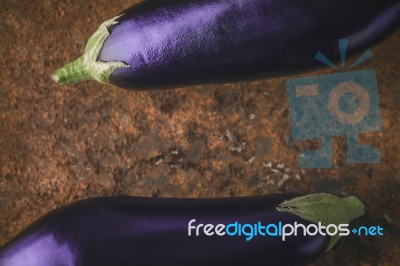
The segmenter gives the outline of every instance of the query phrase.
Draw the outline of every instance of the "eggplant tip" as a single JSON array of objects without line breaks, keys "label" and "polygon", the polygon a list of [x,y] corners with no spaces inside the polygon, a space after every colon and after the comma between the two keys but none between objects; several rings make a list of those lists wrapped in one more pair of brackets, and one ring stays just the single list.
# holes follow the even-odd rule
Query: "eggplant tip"
[{"label": "eggplant tip", "polygon": [[87,67],[87,66],[83,57],[81,57],[66,65],[54,72],[51,76],[52,79],[56,82],[62,84],[71,84],[86,80],[92,79],[92,74]]},{"label": "eggplant tip", "polygon": [[56,72],[58,71],[54,72],[53,74],[51,74],[52,81],[53,79],[56,83],[60,83],[60,77],[58,73]]},{"label": "eggplant tip", "polygon": [[59,69],[53,73],[51,75],[52,80],[53,80],[57,83],[63,84],[66,82],[63,79],[63,72],[61,67],[60,69]]},{"label": "eggplant tip", "polygon": [[124,67],[128,67],[128,65],[122,62],[107,62],[97,61],[97,60],[105,41],[109,35],[109,27],[116,24],[118,18],[123,15],[120,15],[104,22],[100,26],[89,39],[82,56],[54,72],[51,76],[52,79],[58,83],[63,84],[72,84],[87,80],[96,80],[102,83],[108,84],[111,73],[115,71],[116,68]]}]

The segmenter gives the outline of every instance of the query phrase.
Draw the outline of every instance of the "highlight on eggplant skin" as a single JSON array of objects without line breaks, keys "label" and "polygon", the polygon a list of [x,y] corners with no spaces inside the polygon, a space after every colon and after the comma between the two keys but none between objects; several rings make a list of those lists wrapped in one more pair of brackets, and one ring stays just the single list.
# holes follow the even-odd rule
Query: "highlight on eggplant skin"
[{"label": "highlight on eggplant skin", "polygon": [[400,0],[269,0],[147,0],[135,5],[118,16],[102,24],[89,41],[84,54],[81,58],[55,72],[52,77],[59,83],[67,84],[92,79],[126,88],[139,89],[151,89],[210,83],[224,83],[257,79],[302,71],[322,65],[313,58],[319,49],[330,58],[341,58],[337,43],[337,39],[349,39],[349,56],[371,46],[394,30],[400,24]]},{"label": "highlight on eggplant skin", "polygon": [[236,265],[303,265],[311,261],[326,251],[333,238],[324,235],[288,237],[284,242],[278,237],[255,237],[249,242],[242,237],[194,236],[188,236],[188,222],[197,218],[197,223],[226,224],[236,221],[240,223],[301,223],[307,225],[314,223],[290,212],[290,210],[299,210],[330,223],[348,223],[364,213],[364,206],[356,197],[339,198],[326,194],[300,196],[293,194],[277,194],[264,196],[236,198],[204,199],[165,199],[126,197],[97,198],[80,201],[53,211],[38,220],[0,250],[0,266],[61,266],[136,265]]}]

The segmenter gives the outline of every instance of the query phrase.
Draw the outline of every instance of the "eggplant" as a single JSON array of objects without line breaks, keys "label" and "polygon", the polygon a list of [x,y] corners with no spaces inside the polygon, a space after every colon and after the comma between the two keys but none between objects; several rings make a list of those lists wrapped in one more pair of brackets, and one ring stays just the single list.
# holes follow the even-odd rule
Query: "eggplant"
[{"label": "eggplant", "polygon": [[91,79],[121,87],[141,90],[159,88],[169,88],[197,84],[238,82],[295,73],[320,66],[314,58],[319,49],[330,58],[339,58],[340,51],[337,45],[337,39],[348,39],[348,53],[352,55],[370,46],[384,37],[394,30],[400,22],[400,0],[295,0],[147,0],[135,5],[118,16],[103,23],[89,40],[83,56],[55,72],[51,77],[56,81],[63,84],[69,84]]},{"label": "eggplant", "polygon": [[282,265],[303,265],[319,256],[333,245],[339,237],[320,234],[312,236],[289,236],[284,241],[279,237],[263,236],[255,234],[253,238],[239,236],[217,235],[207,236],[199,224],[228,224],[233,223],[254,225],[258,223],[292,224],[296,222],[306,226],[320,222],[324,224],[336,224],[347,223],[364,213],[364,206],[356,197],[340,198],[326,194],[299,196],[295,194],[278,194],[274,195],[234,198],[206,199],[167,199],[128,197],[107,197],[84,200],[57,209],[44,216],[26,229],[13,240],[0,249],[0,266],[100,266],[113,265],[117,266],[146,265]]}]

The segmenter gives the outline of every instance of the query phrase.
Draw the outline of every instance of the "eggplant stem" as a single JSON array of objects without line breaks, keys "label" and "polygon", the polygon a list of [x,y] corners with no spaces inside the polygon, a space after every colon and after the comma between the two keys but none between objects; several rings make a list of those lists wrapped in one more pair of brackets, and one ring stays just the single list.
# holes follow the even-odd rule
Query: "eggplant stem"
[{"label": "eggplant stem", "polygon": [[[358,198],[354,197],[341,198],[328,194],[315,194],[295,198],[281,203],[276,209],[281,212],[288,212],[316,224],[320,222],[323,226],[327,226],[331,224],[339,225],[340,224],[348,224],[355,219],[363,215],[365,211],[365,206]],[[329,245],[326,251],[330,250],[335,244],[339,240],[340,236],[338,234],[331,237]]]},{"label": "eggplant stem", "polygon": [[103,62],[97,60],[104,44],[109,35],[109,28],[113,25],[117,24],[116,20],[124,14],[118,16],[104,22],[100,26],[89,39],[85,48],[83,55],[77,59],[69,63],[52,74],[52,79],[61,84],[72,84],[87,80],[96,80],[102,83],[109,84],[109,76],[114,72],[116,68],[123,67],[128,67],[128,65],[122,62]]},{"label": "eggplant stem", "polygon": [[92,79],[91,75],[85,66],[83,57],[79,57],[79,58],[69,63],[55,72],[56,73],[52,74],[52,79],[58,83],[65,84],[71,84],[78,83],[78,82]]}]

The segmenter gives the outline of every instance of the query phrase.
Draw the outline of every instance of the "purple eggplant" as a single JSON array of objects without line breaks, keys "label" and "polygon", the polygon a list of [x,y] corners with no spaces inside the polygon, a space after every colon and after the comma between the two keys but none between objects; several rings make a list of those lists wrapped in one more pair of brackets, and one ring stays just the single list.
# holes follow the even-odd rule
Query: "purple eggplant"
[{"label": "purple eggplant", "polygon": [[254,225],[258,223],[291,224],[297,222],[305,225],[316,224],[318,219],[324,223],[347,223],[364,213],[364,205],[356,197],[340,198],[325,194],[318,194],[299,197],[293,194],[278,194],[265,196],[236,198],[206,199],[167,199],[124,197],[113,197],[84,200],[52,211],[34,223],[13,240],[0,249],[0,266],[99,266],[114,265],[118,266],[143,265],[269,265],[303,265],[325,252],[337,240],[336,236],[331,237],[327,235],[319,234],[312,236],[289,236],[283,242],[280,237],[264,236],[254,234],[252,239],[248,239],[250,235],[220,236],[216,228],[212,236],[206,235],[200,224],[247,224]]},{"label": "purple eggplant", "polygon": [[89,40],[83,56],[54,73],[52,77],[57,82],[67,84],[92,79],[126,88],[147,89],[182,86],[196,84],[237,82],[303,71],[321,65],[313,58],[319,49],[330,58],[339,58],[340,52],[337,46],[337,39],[348,39],[349,55],[354,54],[380,40],[395,28],[400,22],[400,0],[394,0],[295,0],[148,0],[135,5],[117,17],[103,23]]}]

